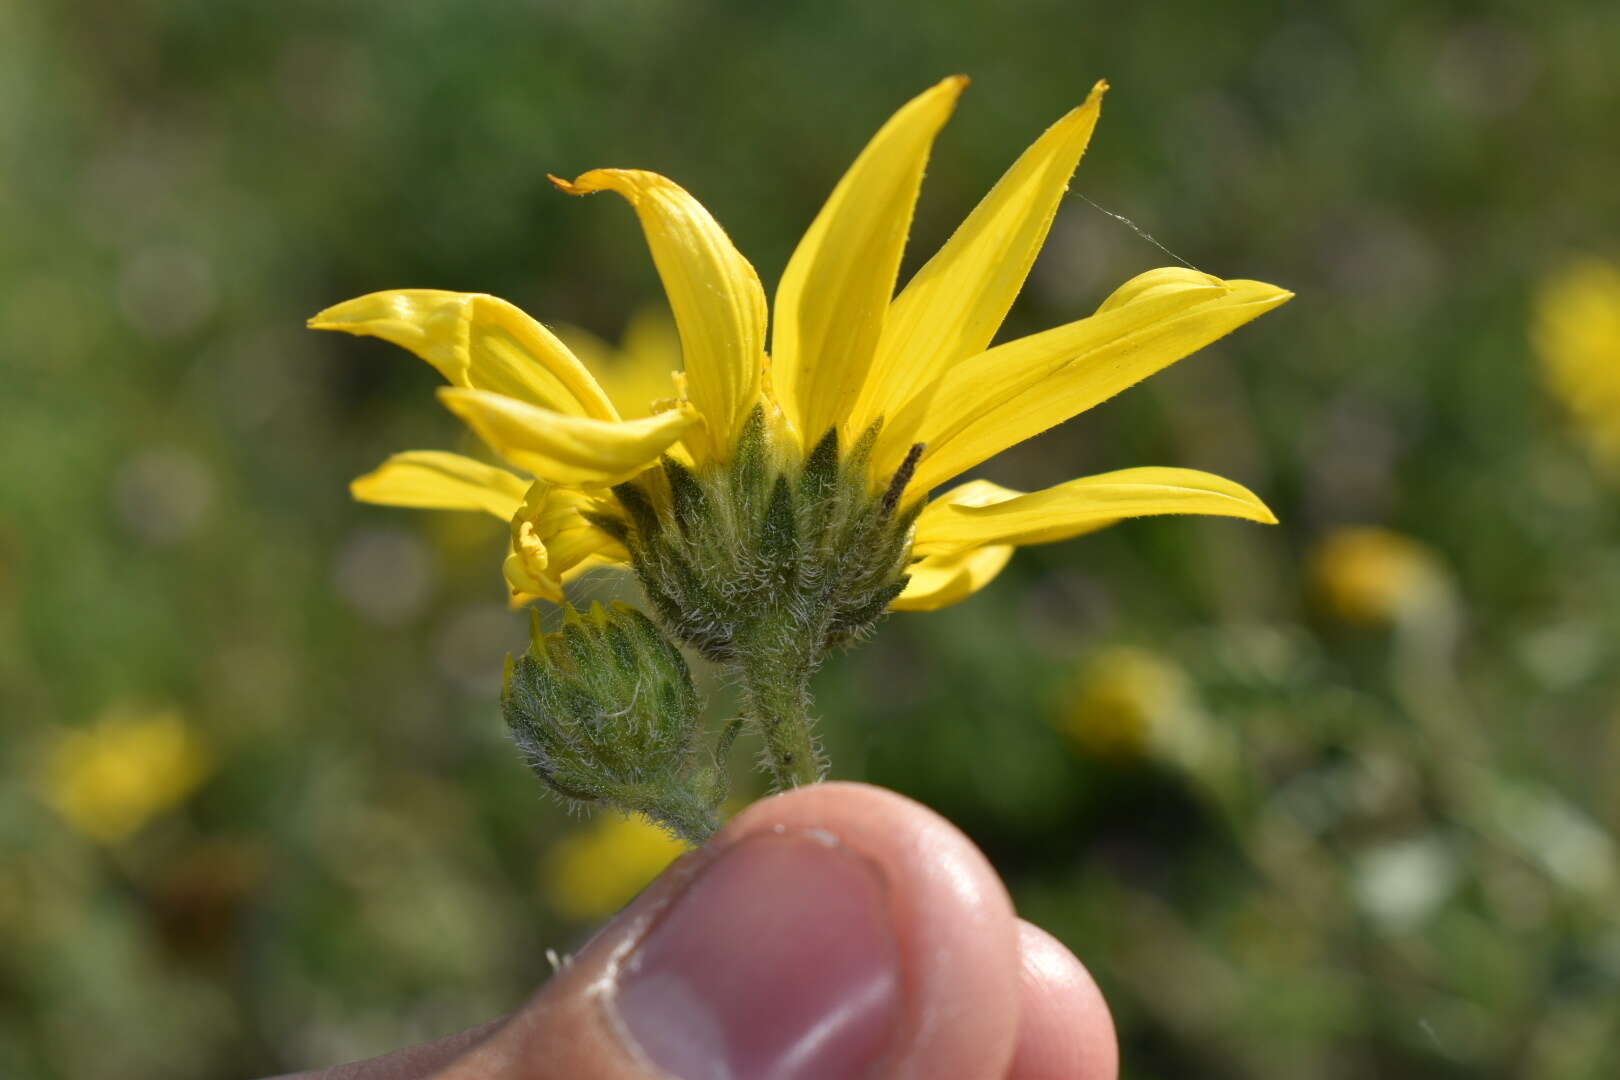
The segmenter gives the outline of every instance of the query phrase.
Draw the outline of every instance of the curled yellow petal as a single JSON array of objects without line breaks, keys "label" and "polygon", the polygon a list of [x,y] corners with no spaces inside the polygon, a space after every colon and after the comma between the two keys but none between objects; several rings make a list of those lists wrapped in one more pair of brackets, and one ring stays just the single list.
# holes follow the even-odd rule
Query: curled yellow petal
[{"label": "curled yellow petal", "polygon": [[475,389],[441,388],[439,399],[499,455],[536,476],[562,485],[605,486],[625,481],[648,466],[700,419],[694,411],[683,407],[639,420],[608,421],[564,415],[497,394]]},{"label": "curled yellow petal", "polygon": [[656,173],[639,170],[600,169],[583,174],[571,183],[552,176],[558,188],[577,195],[611,189],[626,198],[636,210],[669,300],[679,331],[690,399],[705,418],[712,452],[723,460],[744,418],[757,400],[766,339],[767,311],[764,293],[753,267],[737,250],[725,232],[703,206],[679,185]]},{"label": "curled yellow petal", "polygon": [[[1126,284],[1090,318],[1000,345],[955,364],[907,405],[895,428],[906,433],[905,442],[923,442],[927,449],[908,491],[922,493],[1006,449],[1088,409],[1286,301],[1293,294],[1262,282],[1220,279],[1182,268],[1151,271]],[[888,441],[880,447],[876,468],[893,470],[905,447]]]},{"label": "curled yellow petal", "polygon": [[309,327],[377,337],[408,349],[435,367],[453,386],[491,391],[565,414],[612,421],[619,418],[599,385],[575,356],[542,325],[510,303],[489,295],[409,288],[372,293],[328,308],[309,320]]},{"label": "curled yellow petal", "polygon": [[536,599],[563,602],[563,584],[596,565],[628,561],[628,553],[617,541],[591,524],[583,512],[604,508],[598,499],[586,492],[539,481],[531,487],[511,523],[511,547],[503,569],[511,591],[512,606],[521,606]]},{"label": "curled yellow petal", "polygon": [[917,522],[913,552],[927,556],[1000,543],[1024,546],[1068,539],[1132,517],[1167,514],[1208,514],[1275,524],[1276,518],[1260,499],[1240,484],[1205,472],[1180,468],[1141,467],[1081,478],[1025,495],[981,480],[969,483],[925,507]]},{"label": "curled yellow petal", "polygon": [[920,269],[889,310],[853,428],[861,428],[881,416],[892,415],[911,396],[939,376],[951,363],[986,350],[1022,287],[1048,233],[1062,197],[1096,126],[1106,82],[1098,81],[1085,102],[1057,121],[1021,155],[933,258]]},{"label": "curled yellow petal", "polygon": [[892,610],[915,611],[934,611],[961,601],[983,587],[996,577],[1009,561],[1014,550],[1013,545],[994,545],[925,557],[908,567],[909,580],[905,589],[890,605]]},{"label": "curled yellow petal", "polygon": [[968,79],[958,76],[946,79],[906,104],[881,128],[840,181],[791,256],[777,291],[772,346],[772,371],[775,390],[783,410],[807,443],[816,441],[832,424],[847,422],[861,392],[883,328],[926,162],[934,137],[950,115]]},{"label": "curled yellow petal", "polygon": [[588,493],[538,480],[529,490],[511,521],[511,547],[502,569],[511,592],[511,605],[518,608],[539,598],[562,604],[564,600],[563,584],[589,569],[609,562],[628,562],[628,552],[611,536],[592,525],[582,512],[600,508],[600,502]]},{"label": "curled yellow petal", "polygon": [[409,451],[392,455],[377,469],[351,482],[350,493],[359,501],[384,505],[439,509],[482,510],[505,520],[513,516],[522,501],[529,482],[511,472],[458,454],[436,451]]}]

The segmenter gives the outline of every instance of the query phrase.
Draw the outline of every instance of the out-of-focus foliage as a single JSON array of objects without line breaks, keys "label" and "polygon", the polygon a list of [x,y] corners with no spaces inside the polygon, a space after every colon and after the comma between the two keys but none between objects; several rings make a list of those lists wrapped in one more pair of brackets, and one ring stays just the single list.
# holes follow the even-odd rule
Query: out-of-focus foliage
[{"label": "out-of-focus foliage", "polygon": [[[837,774],[892,785],[958,820],[1006,874],[1022,908],[1086,957],[1116,1008],[1132,1077],[1609,1077],[1620,1073],[1620,795],[1620,483],[1596,466],[1536,368],[1532,299],[1580,256],[1620,259],[1620,7],[1607,0],[1327,4],[826,3],[134,0],[0,3],[0,1076],[188,1079],[334,1063],[478,1022],[513,1006],[599,907],[555,855],[582,824],[546,801],[501,731],[496,702],[503,653],[523,647],[525,624],[504,608],[498,522],[353,505],[345,483],[400,446],[455,446],[458,426],[432,402],[433,372],[388,347],[306,334],[303,318],[343,297],[398,285],[486,290],[611,340],[658,286],[629,214],[557,195],[544,177],[602,165],[647,166],[677,178],[713,209],[770,282],[851,154],[895,105],[952,70],[976,79],[933,159],[909,264],[918,264],[1021,148],[1104,75],[1114,84],[1099,130],[1009,333],[1084,315],[1116,283],[1169,257],[1079,195],[1126,216],[1200,269],[1285,284],[1299,299],[1275,315],[982,471],[1027,487],[1142,462],[1205,468],[1250,485],[1284,518],[1279,528],[1189,519],[1143,522],[1020,555],[996,587],[945,614],[891,617],[872,644],[829,666],[817,689]],[[1386,529],[1386,616],[1344,621],[1325,575],[1340,526]],[[68,751],[105,773],[99,803],[75,795]],[[135,784],[104,756],[152,760]]]}]

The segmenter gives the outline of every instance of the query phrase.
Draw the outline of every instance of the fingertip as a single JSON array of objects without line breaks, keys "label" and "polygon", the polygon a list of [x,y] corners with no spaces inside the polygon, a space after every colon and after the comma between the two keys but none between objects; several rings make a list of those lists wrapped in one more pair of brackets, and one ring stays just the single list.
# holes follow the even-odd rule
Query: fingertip
[{"label": "fingertip", "polygon": [[1007,893],[982,853],[945,818],[908,799],[868,785],[832,783],[797,789],[753,804],[701,849],[679,860],[595,937],[501,1032],[443,1074],[445,1079],[627,1080],[658,1076],[765,1075],[789,1077],[879,1075],[896,1080],[979,1080],[1005,1076],[1017,1042],[1020,976],[1017,922]]},{"label": "fingertip", "polygon": [[1112,1018],[1103,996],[1085,967],[1066,946],[1044,930],[1021,920],[1018,925],[1020,960],[1020,1022],[1016,1050],[1008,1080],[1116,1080],[1118,1073],[1118,1044]]},{"label": "fingertip", "polygon": [[905,1015],[892,1044],[894,1051],[883,1076],[973,1080],[1003,1074],[1011,1058],[1018,1025],[1018,931],[1010,897],[987,859],[959,829],[928,807],[885,789],[860,783],[832,782],[803,787],[756,803],[733,820],[717,839],[721,846],[764,830],[819,829],[872,862],[884,875],[901,956]]}]

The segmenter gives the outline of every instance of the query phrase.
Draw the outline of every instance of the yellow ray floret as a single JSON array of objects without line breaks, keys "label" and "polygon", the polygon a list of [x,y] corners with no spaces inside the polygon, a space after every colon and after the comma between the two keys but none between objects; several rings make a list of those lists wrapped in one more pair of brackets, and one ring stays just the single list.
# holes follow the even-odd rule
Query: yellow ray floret
[{"label": "yellow ray floret", "polygon": [[331,307],[309,320],[310,327],[377,337],[408,349],[432,365],[454,386],[491,391],[565,414],[615,421],[619,417],[596,381],[573,354],[537,321],[506,301],[487,295],[411,289],[377,292]]},{"label": "yellow ray floret", "polygon": [[1187,269],[1169,268],[1147,272],[1120,289],[1092,317],[1001,345],[959,362],[900,409],[879,441],[878,468],[898,463],[911,443],[922,442],[927,449],[908,490],[918,494],[1092,407],[1286,301],[1293,294],[1259,282],[1223,280]]},{"label": "yellow ray floret", "polygon": [[985,481],[972,481],[928,505],[918,519],[913,551],[922,556],[967,547],[999,544],[1030,545],[1069,539],[1131,517],[1170,514],[1196,514],[1236,517],[1269,524],[1277,522],[1275,516],[1251,491],[1236,483],[1208,473],[1180,468],[1140,467],[1076,479],[1029,495]]},{"label": "yellow ray floret", "polygon": [[581,512],[602,509],[601,500],[574,489],[538,481],[530,489],[511,522],[512,544],[502,569],[511,592],[511,604],[517,608],[540,598],[561,604],[564,600],[563,584],[596,565],[627,562],[628,554],[620,543],[591,524]]},{"label": "yellow ray floret", "polygon": [[1178,468],[1141,467],[1081,478],[1033,493],[1023,493],[986,480],[967,481],[931,502],[919,516],[912,551],[920,559],[907,569],[912,580],[893,606],[899,610],[935,610],[963,599],[987,584],[1006,565],[1014,547],[1069,540],[1133,517],[1168,514],[1198,514],[1235,517],[1265,523],[1277,521],[1269,509],[1247,488],[1213,474]]},{"label": "yellow ray floret", "polygon": [[1085,103],[1059,120],[1025,151],[934,257],[921,268],[889,308],[872,367],[852,428],[859,431],[882,415],[894,416],[896,406],[938,379],[949,366],[988,347],[1024,283],[1045,240],[1059,204],[1096,125],[1107,83],[1098,81]]},{"label": "yellow ray floret", "polygon": [[774,384],[784,411],[809,446],[834,422],[846,422],[863,386],[883,329],[923,173],[934,137],[948,119],[968,80],[960,76],[946,79],[907,104],[884,125],[845,174],[791,256],[777,291],[772,346]]},{"label": "yellow ray floret", "polygon": [[640,170],[598,169],[569,182],[551,177],[556,186],[575,195],[611,190],[625,197],[637,211],[672,309],[680,333],[689,398],[706,421],[710,454],[723,461],[738,428],[757,399],[765,348],[767,309],[764,293],[754,269],[701,204],[677,184],[657,174]]},{"label": "yellow ray floret", "polygon": [[634,421],[603,421],[560,414],[488,391],[459,388],[440,388],[439,399],[500,456],[537,477],[563,484],[596,487],[620,483],[646,468],[701,418],[693,409],[682,408]]},{"label": "yellow ray floret", "polygon": [[890,605],[893,610],[918,611],[937,610],[965,599],[992,581],[1008,563],[1015,549],[1013,545],[992,545],[927,556],[908,567],[909,580],[904,591]]},{"label": "yellow ray floret", "polygon": [[374,471],[351,482],[350,492],[358,501],[413,508],[482,510],[504,520],[510,519],[522,503],[528,483],[515,474],[461,455],[437,451],[409,451],[393,455]]}]

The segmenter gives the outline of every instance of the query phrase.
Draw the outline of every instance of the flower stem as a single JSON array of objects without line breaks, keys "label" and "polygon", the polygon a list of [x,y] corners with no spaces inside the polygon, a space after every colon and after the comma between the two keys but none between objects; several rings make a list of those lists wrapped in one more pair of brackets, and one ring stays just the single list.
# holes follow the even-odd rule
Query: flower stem
[{"label": "flower stem", "polygon": [[763,757],[777,791],[818,782],[823,776],[825,763],[815,744],[811,729],[809,682],[815,664],[807,657],[791,657],[770,650],[765,656],[749,656],[739,666],[746,696],[749,718],[757,727],[764,744]]}]

